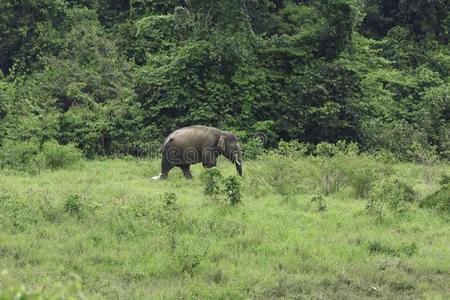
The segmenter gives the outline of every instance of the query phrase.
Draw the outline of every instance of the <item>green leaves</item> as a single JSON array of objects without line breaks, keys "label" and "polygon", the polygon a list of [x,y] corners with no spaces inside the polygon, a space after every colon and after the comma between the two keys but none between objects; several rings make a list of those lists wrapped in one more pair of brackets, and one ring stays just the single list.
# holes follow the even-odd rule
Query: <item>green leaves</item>
[{"label": "green leaves", "polygon": [[[177,128],[198,123],[237,130],[248,138],[252,133],[262,131],[269,134],[266,146],[274,147],[280,139],[315,143],[341,140],[358,141],[364,150],[387,149],[405,157],[418,149],[435,151],[442,157],[448,157],[448,86],[450,71],[450,54],[447,44],[448,5],[444,1],[416,2],[374,0],[362,2],[355,0],[273,1],[268,0],[170,1],[153,0],[111,1],[98,0],[44,1],[29,1],[0,3],[1,12],[0,66],[7,77],[0,81],[0,138],[19,140],[35,137],[40,144],[53,138],[61,142],[74,142],[90,157],[101,154],[141,153],[141,146],[155,141]],[[397,142],[394,134],[399,134],[403,144]]]}]

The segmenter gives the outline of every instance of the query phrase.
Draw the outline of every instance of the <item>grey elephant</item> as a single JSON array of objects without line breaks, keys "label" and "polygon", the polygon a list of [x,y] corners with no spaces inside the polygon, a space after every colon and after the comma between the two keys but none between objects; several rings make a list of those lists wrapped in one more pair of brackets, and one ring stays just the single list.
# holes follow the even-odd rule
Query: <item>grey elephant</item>
[{"label": "grey elephant", "polygon": [[211,168],[217,165],[217,156],[223,155],[236,166],[237,173],[242,177],[242,155],[239,143],[237,138],[232,132],[223,131],[213,127],[194,125],[195,126],[185,127],[172,132],[165,140],[159,149],[162,154],[161,172],[159,176],[152,177],[153,180],[163,179],[167,178],[169,171],[175,167],[180,167],[186,179],[191,179],[192,175],[190,169],[190,165],[200,163],[206,168]]}]

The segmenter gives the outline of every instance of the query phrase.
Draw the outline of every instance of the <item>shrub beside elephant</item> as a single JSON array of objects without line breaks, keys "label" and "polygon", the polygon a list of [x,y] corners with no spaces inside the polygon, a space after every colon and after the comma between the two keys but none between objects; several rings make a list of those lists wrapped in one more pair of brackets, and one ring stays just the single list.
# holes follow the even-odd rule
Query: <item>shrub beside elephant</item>
[{"label": "shrub beside elephant", "polygon": [[160,148],[162,154],[161,171],[160,175],[152,178],[155,180],[167,178],[169,171],[175,167],[180,167],[186,179],[191,179],[192,175],[190,169],[190,165],[200,163],[206,168],[216,167],[218,155],[223,155],[236,166],[237,173],[242,177],[242,152],[236,136],[232,132],[223,131],[213,127],[196,125],[185,127],[172,132],[164,141]]}]

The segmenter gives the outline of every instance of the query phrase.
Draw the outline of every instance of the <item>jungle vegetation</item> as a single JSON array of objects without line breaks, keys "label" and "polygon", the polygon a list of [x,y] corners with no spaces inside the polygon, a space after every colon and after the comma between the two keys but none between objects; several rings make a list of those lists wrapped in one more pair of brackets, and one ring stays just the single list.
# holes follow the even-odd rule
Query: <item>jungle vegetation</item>
[{"label": "jungle vegetation", "polygon": [[47,141],[74,145],[89,158],[114,155],[147,155],[154,152],[162,138],[173,130],[191,124],[211,125],[236,132],[244,142],[251,142],[256,131],[267,135],[266,148],[275,147],[280,140],[294,140],[311,144],[342,141],[358,143],[362,151],[373,152],[386,149],[402,160],[420,161],[423,156],[435,155],[443,159],[450,159],[450,47],[450,5],[449,1],[357,0],[185,0],[67,0],[19,1],[3,0],[0,4],[0,144],[4,157],[23,148],[39,152]]}]

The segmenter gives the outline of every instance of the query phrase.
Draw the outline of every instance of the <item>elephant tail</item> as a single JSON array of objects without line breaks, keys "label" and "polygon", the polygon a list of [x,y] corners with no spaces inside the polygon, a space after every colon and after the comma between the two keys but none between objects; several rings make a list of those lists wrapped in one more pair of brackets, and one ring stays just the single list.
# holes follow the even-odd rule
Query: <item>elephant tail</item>
[{"label": "elephant tail", "polygon": [[160,146],[159,151],[159,152],[163,152],[164,150],[174,139],[173,137],[168,137],[162,145]]}]

